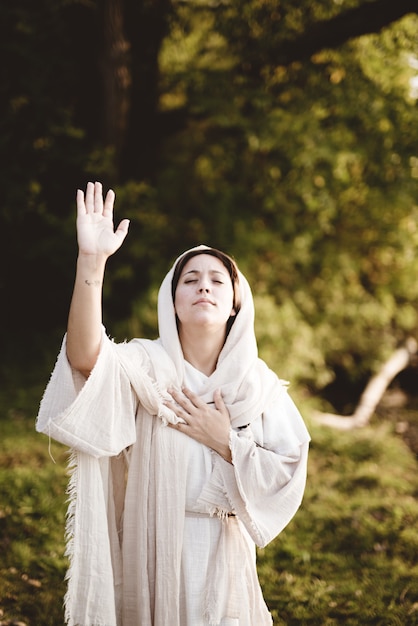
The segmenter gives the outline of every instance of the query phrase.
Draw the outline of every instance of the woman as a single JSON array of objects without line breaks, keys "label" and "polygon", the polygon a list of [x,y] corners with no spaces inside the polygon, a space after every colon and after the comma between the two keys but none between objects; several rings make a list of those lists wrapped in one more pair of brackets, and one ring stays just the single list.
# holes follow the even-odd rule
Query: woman
[{"label": "woman", "polygon": [[113,191],[109,191],[104,202],[100,183],[88,183],[86,193],[77,191],[79,256],[66,338],[40,407],[36,428],[73,449],[67,536],[70,562],[66,600],[66,622],[71,626],[266,626],[273,623],[259,587],[255,562],[255,545],[264,546],[284,528],[300,506],[305,484],[309,436],[300,415],[288,395],[285,386],[258,356],[253,326],[253,301],[248,283],[227,255],[202,245],[180,256],[161,284],[158,301],[159,340],[138,339],[116,345],[106,335],[102,325],[101,292],[106,259],[120,247],[129,229],[126,219],[113,231]]}]

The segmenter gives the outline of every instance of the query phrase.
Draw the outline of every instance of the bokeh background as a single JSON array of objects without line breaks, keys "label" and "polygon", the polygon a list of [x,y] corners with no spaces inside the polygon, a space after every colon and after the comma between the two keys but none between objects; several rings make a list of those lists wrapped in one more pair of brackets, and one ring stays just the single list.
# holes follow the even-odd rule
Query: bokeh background
[{"label": "bokeh background", "polygon": [[0,624],[61,625],[66,561],[63,542],[67,451],[33,432],[37,408],[65,331],[76,261],[75,192],[92,179],[116,190],[115,220],[131,218],[130,233],[121,250],[108,262],[104,297],[105,323],[109,334],[119,340],[136,336],[156,337],[156,298],[158,286],[173,259],[186,248],[204,242],[232,254],[252,284],[257,311],[256,328],[261,356],[286,380],[307,421],[313,437],[308,486],[303,507],[287,530],[258,556],[260,576],[276,625],[418,624],[418,479],[418,375],[416,354],[390,384],[366,427],[345,431],[323,427],[313,418],[317,410],[351,416],[368,381],[397,349],[418,336],[418,4],[409,0],[40,0],[0,1],[1,96],[0,169]]}]

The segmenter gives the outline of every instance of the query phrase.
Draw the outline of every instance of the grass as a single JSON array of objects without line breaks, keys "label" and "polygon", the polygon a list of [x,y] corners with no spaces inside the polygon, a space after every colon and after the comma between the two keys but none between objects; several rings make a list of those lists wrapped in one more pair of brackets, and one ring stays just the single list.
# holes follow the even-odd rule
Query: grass
[{"label": "grass", "polygon": [[329,626],[343,623],[348,626],[361,624],[410,626],[418,624],[418,490],[417,461],[401,439],[392,433],[390,424],[382,424],[349,433],[341,433],[322,428],[311,426],[313,440],[310,458],[308,483],[303,504],[297,515],[281,536],[259,554],[259,571],[267,601],[279,626],[308,625]]},{"label": "grass", "polygon": [[41,395],[34,390],[32,394],[15,395],[8,407],[5,407],[6,398],[1,398],[0,437],[0,614],[1,625],[19,621],[30,626],[59,626],[64,623],[62,606],[65,589],[64,578],[67,564],[64,555],[63,531],[65,522],[66,496],[66,450],[57,444],[51,444],[56,463],[50,458],[47,438],[34,432],[36,401]]},{"label": "grass", "polygon": [[[387,421],[350,433],[340,433],[311,424],[312,444],[306,493],[302,507],[285,531],[258,555],[259,574],[266,600],[272,612],[276,626],[330,626],[343,623],[347,625],[404,626],[418,625],[418,487],[417,460]],[[60,626],[63,622],[62,600],[65,590],[64,530],[66,506],[66,450],[56,443],[50,445],[56,464],[50,457],[47,438],[34,432],[35,413],[42,389],[33,389],[0,396],[0,624],[20,622],[29,626]]]}]

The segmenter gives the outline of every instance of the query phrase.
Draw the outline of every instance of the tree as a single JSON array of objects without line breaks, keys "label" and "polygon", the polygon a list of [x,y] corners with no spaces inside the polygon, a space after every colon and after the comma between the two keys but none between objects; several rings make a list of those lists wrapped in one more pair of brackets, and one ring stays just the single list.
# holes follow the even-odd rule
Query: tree
[{"label": "tree", "polygon": [[316,53],[326,48],[331,49],[338,48],[351,39],[360,37],[364,35],[377,33],[408,14],[418,14],[417,4],[412,0],[403,0],[395,3],[390,0],[367,0],[340,12],[330,17],[313,22],[307,25],[303,32],[293,37],[280,42],[275,51],[274,58],[276,63],[287,65],[293,62],[306,60]]},{"label": "tree", "polygon": [[[154,178],[158,165],[158,146],[160,141],[159,88],[159,55],[164,39],[167,35],[169,19],[181,12],[182,2],[171,5],[170,0],[99,0],[98,9],[101,16],[100,31],[104,34],[101,61],[103,85],[103,144],[115,147],[117,170],[122,180],[133,178]],[[288,65],[296,61],[308,61],[312,55],[326,48],[338,48],[350,39],[378,31],[407,14],[417,12],[416,2],[409,0],[394,3],[389,0],[378,0],[363,2],[335,14],[335,2],[327,9],[334,12],[325,18],[317,19],[316,14],[328,13],[323,5],[312,3],[313,7],[301,32],[295,33],[281,24],[294,23],[293,12],[297,15],[307,2],[294,3],[271,1],[259,5],[246,2],[212,5],[189,5],[195,14],[207,8],[215,13],[218,24],[223,23],[220,30],[228,39],[230,32],[235,32],[227,13],[232,13],[236,21],[238,12],[244,16],[243,24],[239,32],[240,42],[250,48],[260,68],[267,62],[277,65]],[[255,23],[259,25],[253,32],[250,25]],[[260,46],[260,38],[268,42]]]},{"label": "tree", "polygon": [[44,0],[35,5],[20,0],[0,9],[3,57],[14,57],[14,66],[6,63],[0,89],[5,104],[1,149],[6,166],[0,174],[4,200],[0,211],[3,237],[1,267],[11,267],[1,280],[2,301],[7,302],[16,285],[25,286],[13,293],[14,314],[7,326],[11,339],[27,325],[27,310],[31,311],[28,336],[63,328],[71,290],[74,254],[73,200],[75,188],[91,177],[117,187],[118,209],[132,219],[132,233],[107,275],[109,324],[128,320],[137,309],[144,316],[145,300],[180,247],[204,241],[235,252],[259,292],[260,318],[278,320],[262,343],[266,351],[273,335],[278,367],[315,388],[323,386],[339,368],[359,377],[417,327],[416,310],[414,186],[416,181],[417,109],[407,90],[412,72],[407,56],[416,54],[416,7],[406,2],[351,2],[274,0],[194,3],[163,0],[96,0],[90,3]]},{"label": "tree", "polygon": [[[406,58],[415,51],[416,18],[410,17],[379,34],[352,41],[334,50],[324,49],[304,63],[294,62],[285,67],[276,62],[277,41],[285,38],[278,26],[286,16],[277,14],[277,2],[230,4],[224,11],[200,11],[201,38],[195,37],[195,14],[184,7],[177,31],[172,31],[175,59],[167,52],[162,56],[167,84],[167,101],[172,94],[190,110],[188,130],[177,134],[172,148],[167,143],[167,166],[163,181],[170,194],[162,194],[161,206],[171,206],[170,220],[187,241],[200,240],[202,231],[209,241],[230,249],[242,260],[264,298],[262,305],[276,323],[275,341],[277,368],[318,388],[334,377],[336,371],[347,371],[354,380],[366,375],[417,327],[415,265],[416,238],[414,199],[415,178],[411,168],[416,152],[416,107],[409,95],[409,78],[413,75]],[[313,12],[306,16],[294,2],[286,15],[295,30],[301,30],[314,13],[331,9],[322,3],[310,3]],[[193,50],[186,87],[186,50]],[[274,331],[269,323],[263,349],[267,349]],[[175,74],[183,88],[175,90]],[[182,196],[187,185],[186,207]],[[268,321],[262,312],[264,327]]]}]

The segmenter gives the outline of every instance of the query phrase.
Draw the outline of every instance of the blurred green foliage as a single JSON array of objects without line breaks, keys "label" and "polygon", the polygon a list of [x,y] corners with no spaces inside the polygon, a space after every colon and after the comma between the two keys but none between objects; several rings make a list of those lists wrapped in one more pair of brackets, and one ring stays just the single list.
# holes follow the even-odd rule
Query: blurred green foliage
[{"label": "blurred green foliage", "polygon": [[[65,326],[72,285],[76,252],[74,221],[74,190],[94,178],[117,190],[116,219],[131,218],[131,232],[122,249],[109,262],[105,288],[105,324],[119,340],[141,332],[155,335],[155,291],[171,261],[185,248],[203,242],[233,253],[256,293],[260,352],[283,377],[318,394],[341,371],[349,381],[363,380],[409,335],[417,335],[417,247],[418,110],[411,86],[417,54],[417,14],[410,13],[381,30],[370,21],[370,34],[356,38],[335,29],[333,46],[301,54],[319,20],[332,20],[368,3],[271,0],[171,3],[152,4],[127,0],[114,3],[122,12],[121,40],[128,52],[119,62],[131,82],[131,110],[119,141],[109,141],[109,99],[104,85],[114,69],[106,51],[106,1],[81,2],[43,0],[35,6],[22,0],[0,8],[1,50],[8,62],[0,86],[3,110],[0,149],[5,164],[0,173],[2,190],[0,263],[2,374],[7,382],[14,362],[24,377],[36,362],[43,377],[45,363],[51,365]],[[137,82],[157,96],[154,104],[137,100]],[[138,38],[158,18],[158,36]],[[296,61],[287,42],[300,42]]]}]

